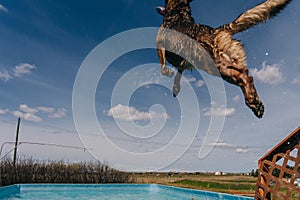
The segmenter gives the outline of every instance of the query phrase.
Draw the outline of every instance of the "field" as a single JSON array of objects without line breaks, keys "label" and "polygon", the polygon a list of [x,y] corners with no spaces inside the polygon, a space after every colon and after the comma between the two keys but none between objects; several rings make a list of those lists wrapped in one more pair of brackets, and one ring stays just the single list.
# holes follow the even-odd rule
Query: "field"
[{"label": "field", "polygon": [[218,192],[233,194],[240,195],[249,196],[253,197],[255,193],[256,177],[240,175],[230,175],[218,176],[202,173],[137,173],[132,175],[135,182],[140,183],[155,183],[175,186],[202,190]]}]

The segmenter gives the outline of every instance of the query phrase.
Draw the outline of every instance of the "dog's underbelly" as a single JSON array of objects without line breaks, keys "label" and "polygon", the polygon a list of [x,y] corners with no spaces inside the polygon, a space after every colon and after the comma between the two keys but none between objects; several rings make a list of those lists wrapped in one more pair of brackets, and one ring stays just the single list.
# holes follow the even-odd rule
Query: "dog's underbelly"
[{"label": "dog's underbelly", "polygon": [[[216,65],[213,60],[212,56],[209,51],[205,48],[198,42],[195,40],[192,42],[197,43],[197,45],[188,43],[186,41],[174,40],[177,42],[172,42],[174,43],[167,48],[172,50],[172,52],[168,51],[166,51],[166,58],[169,63],[178,69],[182,71],[187,70],[197,69],[198,70],[202,70],[208,73],[209,74],[219,76],[219,71]],[[189,47],[193,45],[193,48]]]}]

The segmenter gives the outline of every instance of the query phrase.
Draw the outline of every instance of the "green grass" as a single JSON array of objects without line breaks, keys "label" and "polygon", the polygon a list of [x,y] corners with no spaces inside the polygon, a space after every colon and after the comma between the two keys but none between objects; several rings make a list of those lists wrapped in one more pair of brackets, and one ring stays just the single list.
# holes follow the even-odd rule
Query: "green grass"
[{"label": "green grass", "polygon": [[253,183],[251,184],[256,183],[251,180],[224,180],[220,179],[219,181],[221,182],[225,182],[240,183],[248,183],[250,184]]},{"label": "green grass", "polygon": [[181,180],[183,181],[174,182],[175,185],[178,185],[190,187],[204,189],[209,189],[215,191],[226,191],[231,190],[250,191],[254,191],[255,189],[255,185],[251,184],[241,184],[240,182],[232,183],[223,183],[219,182],[203,181],[185,180]]}]

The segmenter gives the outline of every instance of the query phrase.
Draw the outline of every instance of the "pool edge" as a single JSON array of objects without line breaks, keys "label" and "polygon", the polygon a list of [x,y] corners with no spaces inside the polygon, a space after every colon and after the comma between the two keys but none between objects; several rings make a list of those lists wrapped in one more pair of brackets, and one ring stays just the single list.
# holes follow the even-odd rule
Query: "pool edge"
[{"label": "pool edge", "polygon": [[10,195],[21,193],[23,187],[23,189],[34,186],[43,187],[48,186],[46,187],[65,186],[75,186],[79,187],[86,186],[94,187],[98,186],[103,186],[107,187],[114,186],[130,186],[149,187],[153,187],[153,186],[165,189],[177,191],[187,193],[199,195],[203,195],[218,198],[222,198],[226,197],[233,200],[240,200],[238,199],[245,200],[254,200],[254,198],[243,196],[227,194],[228,193],[221,193],[203,190],[192,189],[179,187],[178,186],[174,186],[159,184],[147,184],[143,183],[139,184],[138,183],[128,184],[129,183],[124,184],[120,183],[112,184],[67,184],[61,183],[63,184],[41,183],[43,184],[35,183],[30,183],[28,184],[16,184],[8,186],[0,187],[0,200],[2,196],[3,197],[7,197],[5,196]]}]

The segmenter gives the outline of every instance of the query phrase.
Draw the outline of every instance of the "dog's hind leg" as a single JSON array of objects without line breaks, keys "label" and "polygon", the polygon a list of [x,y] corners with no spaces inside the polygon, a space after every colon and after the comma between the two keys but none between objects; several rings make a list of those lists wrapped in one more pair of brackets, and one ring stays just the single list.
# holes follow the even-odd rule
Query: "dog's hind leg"
[{"label": "dog's hind leg", "polygon": [[179,93],[181,88],[180,83],[183,71],[182,69],[178,69],[177,73],[174,79],[173,92],[173,97],[176,97]]},{"label": "dog's hind leg", "polygon": [[165,76],[172,77],[174,75],[174,71],[166,67],[166,50],[163,48],[159,48],[158,50],[157,48],[158,56],[160,61],[161,67],[161,74]]}]

